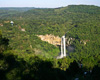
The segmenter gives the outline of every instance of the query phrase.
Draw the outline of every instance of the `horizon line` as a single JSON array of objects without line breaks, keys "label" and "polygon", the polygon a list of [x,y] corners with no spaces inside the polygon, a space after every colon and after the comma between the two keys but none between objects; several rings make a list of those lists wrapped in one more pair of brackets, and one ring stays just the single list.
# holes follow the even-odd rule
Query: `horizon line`
[{"label": "horizon line", "polygon": [[[0,8],[56,8],[65,7],[69,6],[68,4],[67,6],[63,6],[53,7],[39,7],[27,6],[1,6]],[[100,7],[99,5],[87,4],[69,4],[72,5],[84,5],[91,6],[95,6]]]}]

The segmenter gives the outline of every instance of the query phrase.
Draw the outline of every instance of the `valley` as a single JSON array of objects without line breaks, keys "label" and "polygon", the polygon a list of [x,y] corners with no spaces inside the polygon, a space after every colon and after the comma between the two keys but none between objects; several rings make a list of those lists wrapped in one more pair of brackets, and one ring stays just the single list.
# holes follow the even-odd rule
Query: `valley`
[{"label": "valley", "polygon": [[[99,80],[100,78],[100,48],[100,7],[92,5],[68,5],[70,6],[55,8],[36,8],[32,7],[28,8],[0,8],[0,72],[0,76],[2,80],[51,80],[55,79],[56,80],[73,80],[78,77],[79,79],[80,80]],[[67,56],[63,58],[59,59],[55,59],[61,52],[61,38],[64,34],[65,35],[66,47],[66,52]],[[88,73],[85,78],[84,76],[84,72]],[[13,25],[12,26],[11,21],[14,21]],[[82,67],[80,67],[80,64],[82,64]],[[88,72],[92,70],[92,73]]]}]

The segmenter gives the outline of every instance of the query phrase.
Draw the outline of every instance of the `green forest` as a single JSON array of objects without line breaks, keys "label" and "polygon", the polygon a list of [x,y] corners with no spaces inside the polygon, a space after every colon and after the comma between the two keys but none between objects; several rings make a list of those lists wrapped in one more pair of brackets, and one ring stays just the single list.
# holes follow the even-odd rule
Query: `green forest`
[{"label": "green forest", "polygon": [[[0,8],[0,80],[75,80],[75,78],[79,78],[79,80],[100,80],[100,7],[92,5],[68,5],[70,6],[55,8],[33,8],[35,7],[25,8]],[[74,51],[69,53],[66,51],[68,55],[68,56],[65,57],[61,59],[56,59],[60,52],[60,48],[59,46],[55,46],[46,42],[41,40],[37,35],[43,35],[50,34],[61,37],[61,36],[65,35],[67,31],[66,38],[72,38],[75,40],[69,45],[74,47]],[[15,24],[11,25],[10,21],[13,21],[14,23]],[[88,72],[85,75],[84,72]]]}]

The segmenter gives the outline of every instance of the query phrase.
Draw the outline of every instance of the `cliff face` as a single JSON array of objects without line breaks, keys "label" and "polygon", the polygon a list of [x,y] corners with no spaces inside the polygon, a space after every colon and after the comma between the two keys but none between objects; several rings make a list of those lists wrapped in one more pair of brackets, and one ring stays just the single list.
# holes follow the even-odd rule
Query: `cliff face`
[{"label": "cliff face", "polygon": [[[51,34],[50,35],[46,34],[47,35],[36,35],[43,41],[45,41],[56,46],[59,45],[61,45],[61,38],[59,36],[55,36]],[[70,38],[66,38],[66,46],[68,46],[72,44],[72,42],[76,39]]]},{"label": "cliff face", "polygon": [[57,45],[61,45],[61,38],[57,36],[52,35],[50,34],[51,35],[45,34],[47,35],[36,35],[40,38],[41,38],[42,41],[45,41],[56,46]]}]

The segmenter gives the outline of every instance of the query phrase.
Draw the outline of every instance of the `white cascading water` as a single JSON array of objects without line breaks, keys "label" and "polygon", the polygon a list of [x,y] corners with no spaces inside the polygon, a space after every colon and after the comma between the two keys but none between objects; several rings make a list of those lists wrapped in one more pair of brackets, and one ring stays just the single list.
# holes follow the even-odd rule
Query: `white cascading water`
[{"label": "white cascading water", "polygon": [[60,56],[57,57],[57,59],[62,59],[60,58],[66,57],[66,42],[65,35],[61,37],[61,52]]}]

